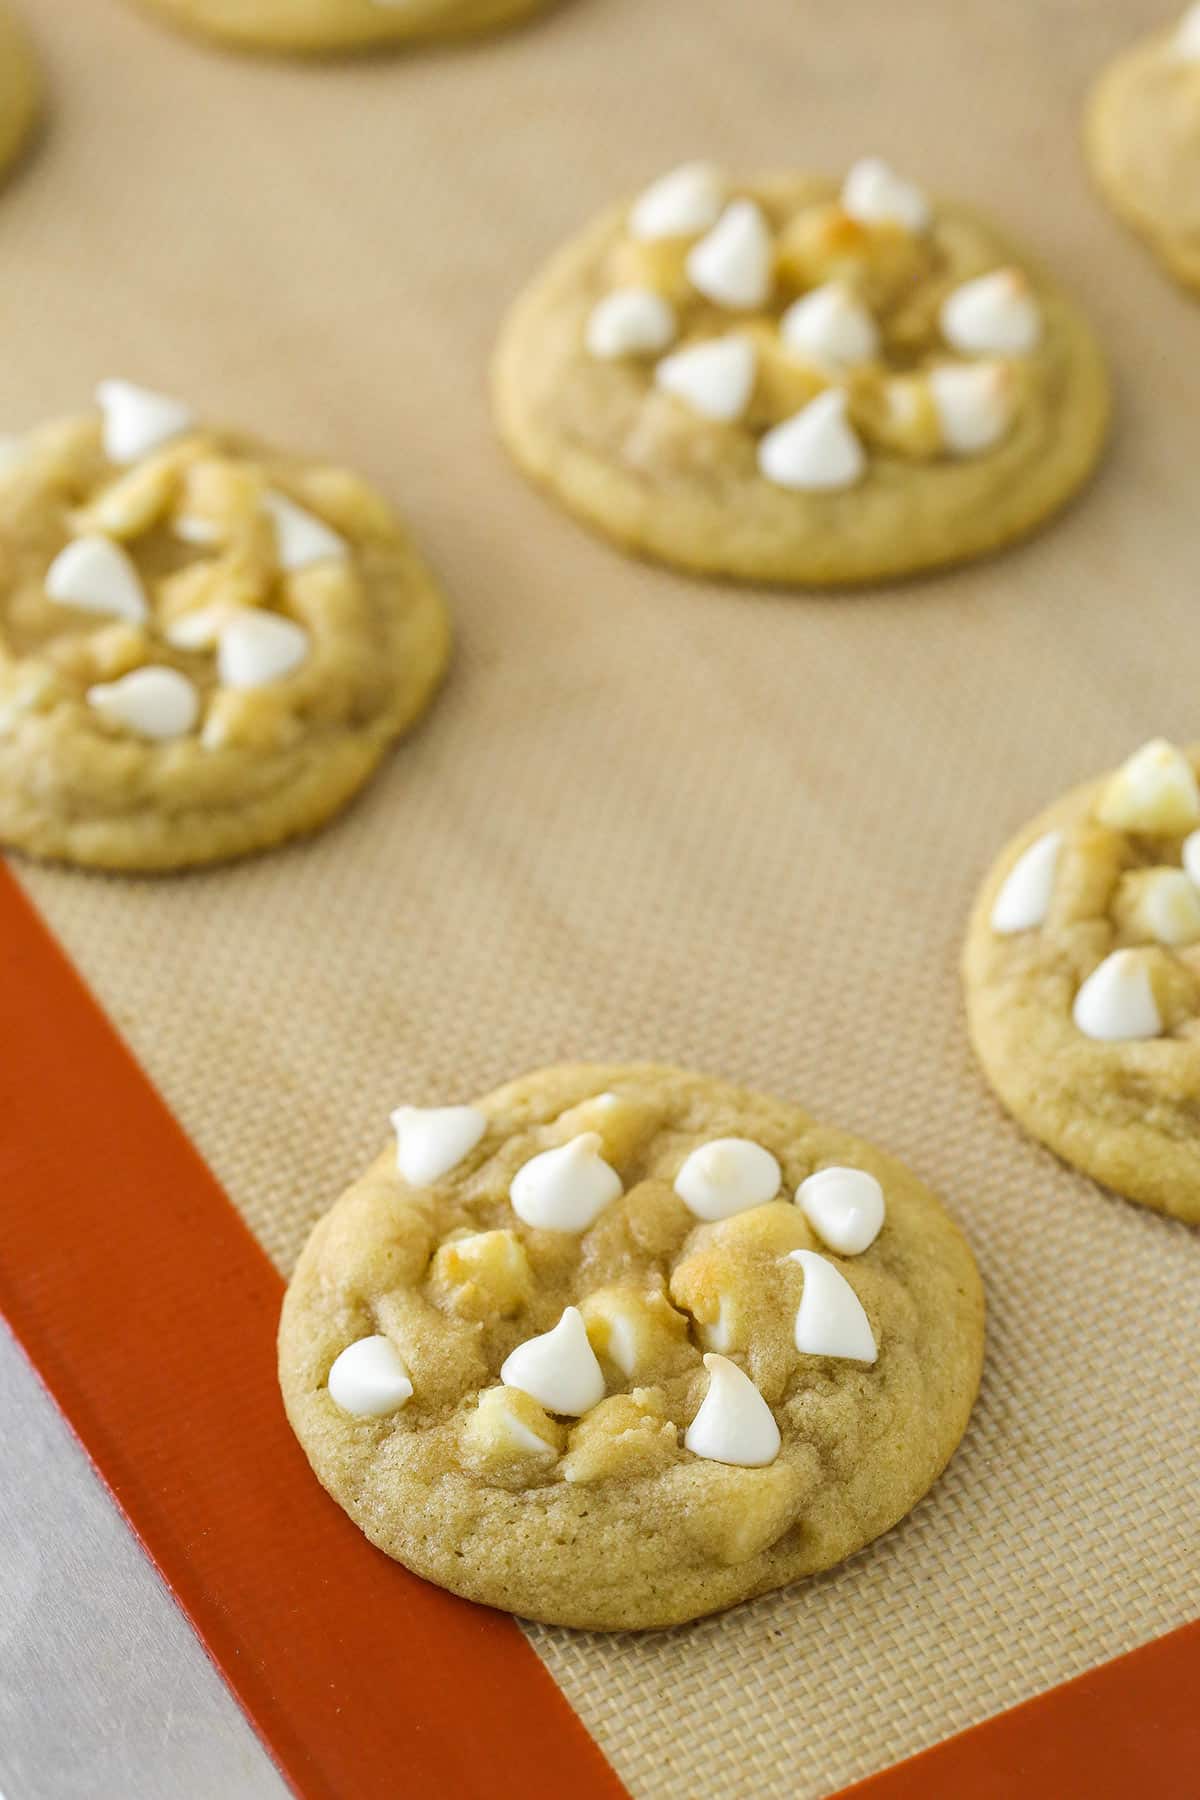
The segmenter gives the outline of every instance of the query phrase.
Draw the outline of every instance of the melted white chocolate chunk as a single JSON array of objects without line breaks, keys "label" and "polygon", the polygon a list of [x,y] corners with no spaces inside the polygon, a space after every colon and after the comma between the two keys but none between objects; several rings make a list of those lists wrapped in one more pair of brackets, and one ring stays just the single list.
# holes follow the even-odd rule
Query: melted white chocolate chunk
[{"label": "melted white chocolate chunk", "polygon": [[734,1466],[762,1467],[774,1462],[781,1445],[780,1431],[771,1411],[752,1380],[735,1363],[716,1353],[707,1353],[703,1360],[710,1377],[708,1391],[684,1437],[685,1448],[698,1457]]}]

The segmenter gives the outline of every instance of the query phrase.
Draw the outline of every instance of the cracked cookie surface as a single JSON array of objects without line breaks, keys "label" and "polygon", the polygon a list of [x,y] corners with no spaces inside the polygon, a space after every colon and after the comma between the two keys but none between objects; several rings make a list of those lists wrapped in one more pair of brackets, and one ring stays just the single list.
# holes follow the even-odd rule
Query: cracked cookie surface
[{"label": "cracked cookie surface", "polygon": [[365,783],[390,745],[425,711],[447,662],[450,629],[442,597],[388,505],[351,471],[281,455],[239,435],[201,425],[182,404],[121,382],[102,383],[100,412],[44,427],[7,446],[0,468],[0,841],[42,857],[122,870],[165,870],[235,857],[317,828]]},{"label": "cracked cookie surface", "polygon": [[493,401],[500,434],[521,467],[581,518],[629,549],[702,573],[789,584],[850,584],[908,574],[989,552],[1028,532],[1065,503],[1095,465],[1107,428],[1109,383],[1086,319],[1058,287],[965,207],[934,204],[883,164],[868,158],[841,185],[798,174],[737,181],[707,164],[686,165],[596,221],[552,260],[512,307],[493,361]]},{"label": "cracked cookie surface", "polygon": [[1200,1222],[1200,925],[1200,748],[1182,751],[1156,739],[1110,776],[1077,787],[1035,819],[1007,845],[983,884],[971,917],[963,961],[969,1031],[985,1073],[1000,1100],[1024,1127],[1062,1158],[1126,1197],[1194,1224]]},{"label": "cracked cookie surface", "polygon": [[[598,1629],[667,1627],[773,1589],[839,1561],[901,1519],[936,1480],[963,1434],[981,1373],[984,1299],[969,1246],[936,1199],[904,1168],[860,1141],[816,1125],[793,1105],[672,1068],[615,1065],[554,1067],[525,1077],[467,1108],[396,1114],[398,1138],[314,1229],[287,1291],[279,1333],[280,1377],[289,1418],[321,1482],[383,1551],[451,1590],[532,1618]],[[422,1154],[429,1131],[449,1147],[431,1158]]]}]

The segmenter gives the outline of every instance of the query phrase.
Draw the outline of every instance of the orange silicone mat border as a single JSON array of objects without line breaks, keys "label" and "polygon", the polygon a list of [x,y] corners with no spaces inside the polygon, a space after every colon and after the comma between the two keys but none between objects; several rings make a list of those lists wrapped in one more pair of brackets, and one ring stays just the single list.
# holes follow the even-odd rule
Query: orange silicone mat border
[{"label": "orange silicone mat border", "polygon": [[527,1800],[624,1800],[625,1791],[538,1657],[509,1617],[455,1598],[382,1557],[317,1485],[285,1420],[275,1378],[275,1336],[283,1283],[227,1198],[8,872],[0,869],[0,1308],[286,1779],[307,1800],[495,1800],[498,1769]]},{"label": "orange silicone mat border", "polygon": [[[492,1800],[501,1791],[533,1800],[622,1800],[624,1789],[545,1668],[510,1619],[428,1586],[379,1554],[317,1486],[285,1422],[274,1377],[274,1338],[282,1287],[279,1276],[14,879],[0,866],[0,1308],[286,1779],[307,1800]],[[1059,1800],[1192,1799],[1200,1765],[1200,1622],[1153,1641],[844,1790],[844,1800]]]}]

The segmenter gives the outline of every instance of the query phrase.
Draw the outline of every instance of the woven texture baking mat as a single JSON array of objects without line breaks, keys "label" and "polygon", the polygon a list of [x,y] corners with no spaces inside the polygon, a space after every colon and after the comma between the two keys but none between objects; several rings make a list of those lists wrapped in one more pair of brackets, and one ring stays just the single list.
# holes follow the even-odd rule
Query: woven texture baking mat
[{"label": "woven texture baking mat", "polygon": [[[310,1225],[380,1144],[392,1105],[463,1097],[558,1057],[661,1057],[777,1091],[897,1152],[944,1194],[976,1244],[991,1302],[988,1371],[973,1425],[945,1480],[905,1525],[831,1576],[667,1637],[604,1639],[537,1627],[530,1638],[638,1800],[716,1795],[817,1796],[1198,1614],[1194,1479],[1200,1451],[1194,1352],[1200,1251],[1186,1230],[1108,1197],[1025,1140],[989,1099],[966,1048],[954,964],[972,888],[1005,837],[1048,798],[1154,734],[1198,735],[1187,651],[1195,636],[1194,478],[1200,312],[1169,288],[1090,194],[1075,142],[1079,104],[1090,73],[1156,9],[1065,0],[821,7],[782,0],[572,0],[532,29],[471,47],[361,65],[303,68],[222,57],[170,36],[113,0],[36,9],[56,93],[52,134],[0,204],[5,430],[81,405],[98,375],[118,372],[185,395],[209,413],[361,467],[397,500],[451,594],[461,645],[450,685],[428,722],[345,820],[314,842],[232,869],[153,883],[18,867],[19,875],[273,1258],[287,1271]],[[770,597],[703,586],[624,561],[527,490],[490,439],[483,370],[501,306],[562,237],[612,196],[687,156],[838,169],[865,148],[994,213],[1086,299],[1114,354],[1121,404],[1114,452],[1083,502],[1041,539],[993,563],[898,591],[858,597]]]}]

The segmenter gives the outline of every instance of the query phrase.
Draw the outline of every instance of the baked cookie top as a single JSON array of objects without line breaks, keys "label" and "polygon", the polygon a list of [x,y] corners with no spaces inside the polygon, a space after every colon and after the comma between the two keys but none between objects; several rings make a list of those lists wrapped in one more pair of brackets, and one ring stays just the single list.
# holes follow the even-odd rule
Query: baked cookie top
[{"label": "baked cookie top", "polygon": [[1175,25],[1138,42],[1107,67],[1094,89],[1086,117],[1086,141],[1093,173],[1114,210],[1144,236],[1176,278],[1193,287],[1200,287],[1200,5],[1195,5]]},{"label": "baked cookie top", "polygon": [[317,826],[362,785],[390,743],[426,707],[446,662],[449,629],[443,600],[384,500],[346,469],[298,461],[199,422],[186,405],[120,380],[100,384],[97,411],[6,442],[0,461],[0,840],[42,856],[119,869],[165,869],[236,856]]},{"label": "baked cookie top", "polygon": [[304,54],[364,50],[406,40],[466,34],[517,20],[550,4],[552,0],[139,0],[183,28],[244,49]]},{"label": "baked cookie top", "polygon": [[10,12],[5,0],[0,0],[0,173],[10,165],[25,145],[37,114],[40,92],[40,83],[32,50],[20,21]]},{"label": "baked cookie top", "polygon": [[900,1165],[857,1140],[815,1124],[793,1105],[670,1068],[636,1065],[556,1067],[530,1075],[470,1106],[398,1110],[390,1147],[314,1229],[285,1297],[279,1340],[281,1382],[289,1418],[322,1483],[380,1548],[443,1587],[529,1617],[595,1629],[668,1626],[727,1606],[837,1562],[899,1520],[934,1482],[963,1434],[981,1373],[984,1301],[968,1244],[934,1197]]},{"label": "baked cookie top", "polygon": [[1068,1161],[1127,1197],[1193,1223],[1200,1223],[1200,831],[1200,749],[1181,750],[1157,739],[1138,750],[1115,774],[1075,789],[1030,824],[1007,846],[982,887],[970,924],[963,963],[970,1032],[986,1073],[1000,1098],[1030,1131]]},{"label": "baked cookie top", "polygon": [[504,326],[493,368],[498,427],[519,463],[577,513],[630,548],[699,571],[788,584],[856,582],[911,573],[997,548],[1036,524],[1077,489],[1100,453],[1108,415],[1107,379],[1093,335],[1075,305],[966,209],[938,204],[875,158],[856,163],[841,186],[795,173],[739,182],[710,164],[685,164],[598,220],[565,248],[518,301]]}]

